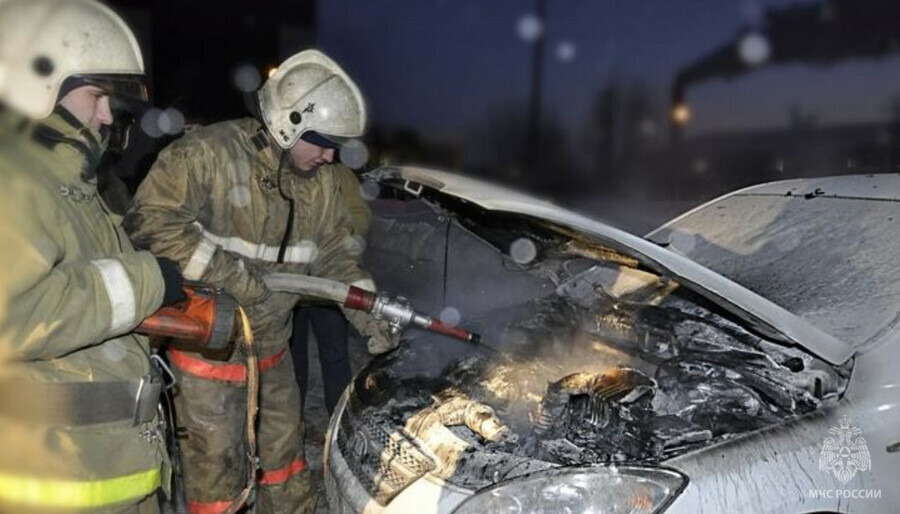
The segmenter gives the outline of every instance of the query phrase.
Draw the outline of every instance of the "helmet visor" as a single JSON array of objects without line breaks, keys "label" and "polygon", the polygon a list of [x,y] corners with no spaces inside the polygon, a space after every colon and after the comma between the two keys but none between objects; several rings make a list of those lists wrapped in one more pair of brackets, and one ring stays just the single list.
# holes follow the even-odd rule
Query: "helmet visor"
[{"label": "helmet visor", "polygon": [[101,88],[108,92],[111,97],[116,97],[122,100],[145,103],[150,100],[149,90],[144,76],[140,75],[88,75],[79,77],[84,83],[96,86]]},{"label": "helmet visor", "polygon": [[301,135],[301,139],[308,143],[325,148],[339,150],[351,138],[347,138],[323,134],[315,131],[306,131]]}]

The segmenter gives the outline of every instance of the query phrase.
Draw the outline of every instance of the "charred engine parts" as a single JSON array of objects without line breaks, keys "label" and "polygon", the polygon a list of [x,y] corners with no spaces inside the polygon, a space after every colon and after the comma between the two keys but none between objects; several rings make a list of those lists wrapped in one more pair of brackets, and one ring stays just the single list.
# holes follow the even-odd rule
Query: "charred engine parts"
[{"label": "charred engine parts", "polygon": [[496,416],[494,409],[482,403],[474,401],[463,396],[457,396],[446,400],[438,400],[433,408],[424,410],[409,420],[407,427],[412,433],[417,434],[426,426],[430,424],[439,424],[444,427],[465,426],[487,441],[497,442],[510,431]]},{"label": "charred engine parts", "polygon": [[[580,307],[558,296],[533,302],[517,323],[506,330],[508,352],[502,355],[471,355],[450,364],[442,374],[445,384],[430,391],[432,403],[391,417],[417,421],[417,431],[428,424],[450,428],[476,451],[501,452],[561,464],[620,461],[659,461],[699,445],[782,422],[837,400],[846,386],[850,364],[840,369],[821,363],[808,354],[768,342],[717,315],[692,306],[689,302],[647,305],[607,299],[601,304]],[[502,436],[493,436],[498,427],[504,427]],[[465,426],[477,437],[466,437]],[[394,386],[402,388],[402,378]]]},{"label": "charred engine parts", "polygon": [[[610,372],[599,375],[581,372],[569,375],[549,385],[546,394],[539,405],[534,420],[536,434],[543,436],[561,432],[565,436],[568,428],[575,428],[579,425],[585,425],[590,429],[602,429],[610,424],[616,406],[621,406],[622,414],[627,418],[633,417],[630,413],[631,407],[647,409],[656,387],[654,381],[638,371],[626,368],[618,368]],[[570,427],[563,426],[560,421],[571,418],[577,422]]]},{"label": "charred engine parts", "polygon": [[[559,283],[556,293],[492,313],[480,326],[500,353],[481,353],[458,356],[424,382],[419,372],[436,354],[424,342],[373,363],[356,379],[359,386],[377,381],[377,390],[390,389],[391,395],[364,394],[358,389],[354,415],[365,425],[387,420],[383,429],[403,434],[436,464],[431,473],[460,486],[478,488],[546,466],[618,462],[658,462],[698,448],[793,419],[838,401],[847,388],[853,361],[835,367],[799,349],[771,342],[691,293],[637,269],[624,272],[612,265],[595,267]],[[358,437],[349,431],[338,438]]]}]

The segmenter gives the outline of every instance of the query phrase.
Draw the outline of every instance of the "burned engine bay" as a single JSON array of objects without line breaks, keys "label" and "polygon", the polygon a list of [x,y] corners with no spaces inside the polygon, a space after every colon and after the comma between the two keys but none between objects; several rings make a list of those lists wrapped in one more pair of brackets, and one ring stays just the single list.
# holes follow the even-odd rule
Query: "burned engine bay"
[{"label": "burned engine bay", "polygon": [[[417,302],[463,306],[460,325],[483,334],[483,345],[470,345],[427,334],[412,334],[399,350],[375,359],[357,375],[341,423],[338,441],[351,466],[376,499],[383,503],[426,472],[460,486],[476,489],[516,476],[553,466],[610,462],[658,462],[673,456],[795,418],[837,401],[848,383],[853,361],[837,368],[799,349],[771,342],[744,327],[740,321],[679,284],[641,269],[633,259],[541,222],[468,211],[466,206],[454,205],[455,218],[441,211],[379,219],[382,243],[393,252],[383,264],[382,272],[422,273],[425,281],[443,267],[444,290],[421,293]],[[510,245],[524,238],[537,249],[528,262],[510,255]],[[481,276],[447,280],[448,263],[461,273],[467,268],[494,277],[488,287]],[[380,284],[390,283],[390,277],[375,277]],[[419,244],[418,251],[395,253]]]}]

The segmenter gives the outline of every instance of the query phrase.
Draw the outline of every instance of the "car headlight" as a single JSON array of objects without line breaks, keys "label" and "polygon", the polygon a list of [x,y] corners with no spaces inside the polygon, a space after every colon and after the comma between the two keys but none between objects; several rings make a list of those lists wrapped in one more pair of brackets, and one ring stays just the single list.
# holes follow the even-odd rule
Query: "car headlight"
[{"label": "car headlight", "polygon": [[687,477],[674,469],[659,467],[617,466],[601,466],[560,468],[543,471],[510,480],[483,490],[467,499],[455,510],[454,514],[495,513],[559,513],[648,514],[662,512],[680,493],[688,483]]}]

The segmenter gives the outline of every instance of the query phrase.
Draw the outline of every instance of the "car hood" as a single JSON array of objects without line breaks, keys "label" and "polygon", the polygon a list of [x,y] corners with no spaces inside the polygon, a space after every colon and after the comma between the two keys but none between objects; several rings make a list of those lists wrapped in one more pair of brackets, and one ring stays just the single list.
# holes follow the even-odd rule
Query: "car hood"
[{"label": "car hood", "polygon": [[466,201],[488,211],[516,214],[543,221],[581,233],[618,252],[634,259],[657,274],[672,279],[741,319],[760,333],[776,341],[790,345],[795,345],[832,364],[838,365],[848,361],[854,354],[852,346],[839,340],[763,297],[691,260],[639,237],[575,213],[550,203],[503,187],[460,175],[417,167],[383,167],[368,173],[368,177],[377,181],[403,181],[405,190],[417,196],[427,189]]}]

